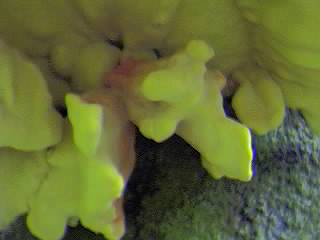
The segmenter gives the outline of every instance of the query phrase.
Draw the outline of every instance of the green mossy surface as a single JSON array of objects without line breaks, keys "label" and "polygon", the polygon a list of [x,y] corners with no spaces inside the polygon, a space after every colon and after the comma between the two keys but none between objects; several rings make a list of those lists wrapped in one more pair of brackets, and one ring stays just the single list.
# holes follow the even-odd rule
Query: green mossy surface
[{"label": "green mossy surface", "polygon": [[301,116],[296,112],[288,112],[284,123],[278,130],[274,131],[263,137],[255,137],[254,145],[256,150],[255,169],[255,175],[250,183],[245,183],[224,179],[220,181],[215,181],[208,177],[197,164],[196,155],[178,139],[167,142],[162,145],[160,157],[155,161],[160,170],[155,180],[155,192],[142,201],[142,209],[136,219],[137,223],[135,231],[127,234],[124,240],[138,239],[147,240],[151,239],[170,240],[208,240],[277,239],[316,239],[320,237],[319,209],[320,205],[318,200],[320,196],[319,186],[320,180],[320,140],[312,137]]}]

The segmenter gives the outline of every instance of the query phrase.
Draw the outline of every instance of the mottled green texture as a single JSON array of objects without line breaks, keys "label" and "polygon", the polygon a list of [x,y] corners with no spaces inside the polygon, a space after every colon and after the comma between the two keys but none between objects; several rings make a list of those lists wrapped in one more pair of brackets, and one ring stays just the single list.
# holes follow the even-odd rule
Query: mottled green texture
[{"label": "mottled green texture", "polygon": [[257,239],[261,240],[276,239],[288,240],[295,239],[316,239],[320,238],[319,211],[319,202],[320,192],[318,188],[320,181],[320,139],[312,139],[310,133],[301,117],[298,113],[289,112],[284,124],[276,131],[272,132],[265,136],[255,138],[257,152],[256,167],[256,176],[248,183],[241,183],[229,180],[213,181],[200,169],[196,159],[196,155],[179,141],[172,140],[159,146],[155,166],[159,167],[155,180],[148,183],[154,186],[152,194],[143,200],[143,211],[136,217],[137,223],[136,228],[131,228],[124,240],[139,239],[178,240],[182,239],[191,240],[228,240]]}]

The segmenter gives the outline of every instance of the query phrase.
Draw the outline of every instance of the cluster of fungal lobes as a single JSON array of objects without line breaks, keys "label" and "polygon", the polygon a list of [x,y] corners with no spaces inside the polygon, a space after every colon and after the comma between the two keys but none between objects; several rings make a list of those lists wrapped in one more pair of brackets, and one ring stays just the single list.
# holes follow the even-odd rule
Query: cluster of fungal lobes
[{"label": "cluster of fungal lobes", "polygon": [[[286,106],[301,110],[309,125],[316,134],[320,132],[319,120],[320,38],[317,23],[320,1],[312,0],[307,3],[292,1],[264,2],[203,0],[200,5],[196,0],[182,0],[138,1],[121,0],[113,1],[93,0],[44,1],[0,0],[1,19],[0,24],[0,188],[2,195],[0,202],[0,228],[4,228],[19,215],[27,213],[27,224],[33,234],[44,240],[57,240],[63,236],[67,225],[75,225],[79,223],[97,233],[101,233],[109,239],[119,239],[125,231],[122,198],[125,186],[134,167],[135,158],[134,147],[134,124],[145,137],[161,142],[176,134],[183,138],[200,153],[203,166],[213,178],[226,177],[248,182],[252,176],[251,132],[264,134],[280,125],[283,119]],[[225,113],[222,105],[224,95],[232,96],[232,106],[237,116],[237,120],[229,118]],[[110,39],[123,41],[121,48],[115,46]],[[68,111],[65,117],[58,113],[57,108],[64,108]]]}]

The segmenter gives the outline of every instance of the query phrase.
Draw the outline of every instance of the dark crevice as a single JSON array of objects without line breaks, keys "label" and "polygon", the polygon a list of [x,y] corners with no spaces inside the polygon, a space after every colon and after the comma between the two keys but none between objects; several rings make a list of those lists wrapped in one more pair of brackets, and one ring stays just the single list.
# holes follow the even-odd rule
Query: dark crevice
[{"label": "dark crevice", "polygon": [[232,107],[232,100],[233,96],[228,96],[230,97],[224,97],[223,100],[223,105],[224,111],[227,117],[231,118],[237,121],[239,121],[239,120],[236,115],[235,111]]},{"label": "dark crevice", "polygon": [[68,114],[67,112],[67,108],[63,106],[57,105],[59,106],[55,106],[55,108],[63,118],[66,118]]},{"label": "dark crevice", "polygon": [[256,176],[256,157],[257,159],[256,152],[256,138],[254,137],[253,136],[251,145],[252,153],[252,167],[251,165],[252,171],[252,177]]},{"label": "dark crevice", "polygon": [[158,146],[157,143],[151,140],[144,137],[137,130],[136,145],[136,162],[135,167],[126,187],[126,190],[124,196],[124,209],[126,217],[126,226],[129,226],[136,222],[136,217],[140,215],[142,201],[146,195],[151,195],[157,190],[155,184],[155,178],[157,170],[156,165],[156,154]]},{"label": "dark crevice", "polygon": [[107,39],[107,43],[108,43],[113,46],[119,48],[121,50],[125,49],[124,48],[124,45],[123,41],[119,40],[117,40]]},{"label": "dark crevice", "polygon": [[154,53],[157,58],[158,59],[162,57],[159,50],[157,49],[153,49],[153,51]]}]

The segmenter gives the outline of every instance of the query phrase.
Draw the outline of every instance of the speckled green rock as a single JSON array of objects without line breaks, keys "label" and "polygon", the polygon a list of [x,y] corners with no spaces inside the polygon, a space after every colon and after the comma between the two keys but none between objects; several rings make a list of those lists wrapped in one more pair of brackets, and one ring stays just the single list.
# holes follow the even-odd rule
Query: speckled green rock
[{"label": "speckled green rock", "polygon": [[277,130],[265,136],[255,138],[256,153],[255,168],[255,175],[250,183],[242,183],[230,180],[213,181],[200,169],[196,159],[196,154],[177,139],[164,143],[156,163],[159,171],[153,183],[155,191],[142,201],[142,210],[136,218],[137,226],[123,239],[128,240],[138,239],[147,240],[151,239],[164,240],[257,240],[279,239],[283,240],[302,239],[320,239],[319,204],[320,190],[319,191],[320,178],[320,139],[313,138],[300,115],[295,112],[287,112],[285,123]]}]

